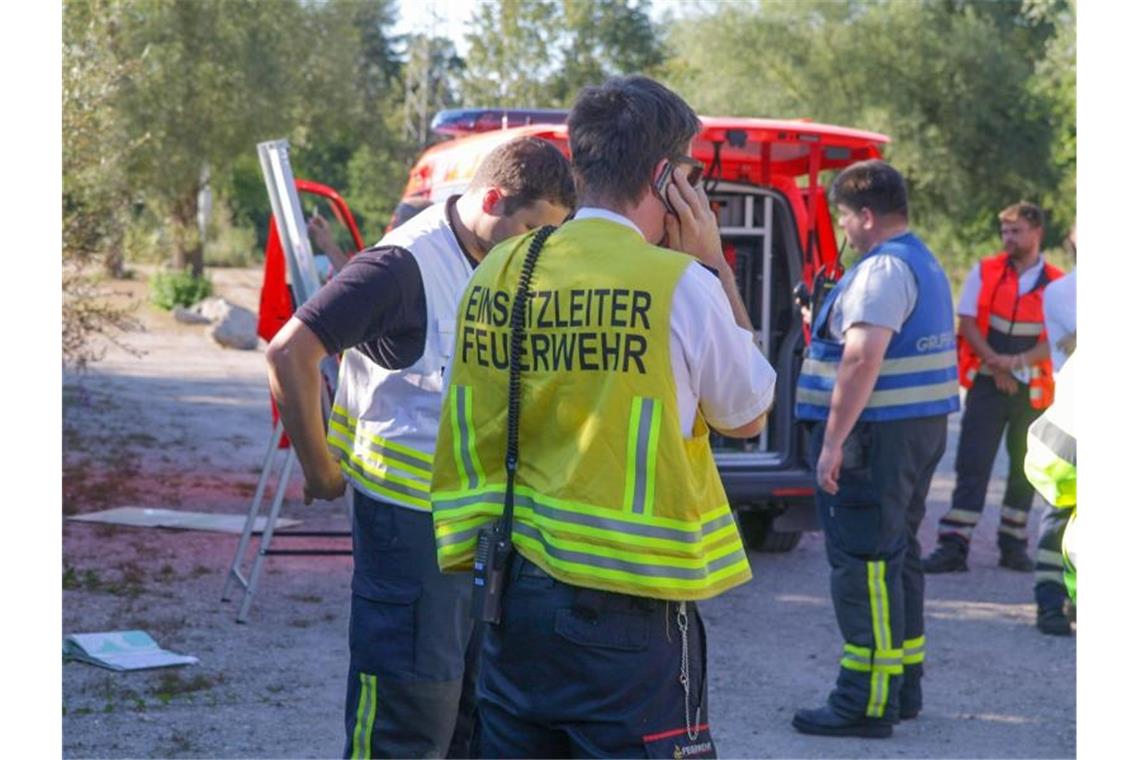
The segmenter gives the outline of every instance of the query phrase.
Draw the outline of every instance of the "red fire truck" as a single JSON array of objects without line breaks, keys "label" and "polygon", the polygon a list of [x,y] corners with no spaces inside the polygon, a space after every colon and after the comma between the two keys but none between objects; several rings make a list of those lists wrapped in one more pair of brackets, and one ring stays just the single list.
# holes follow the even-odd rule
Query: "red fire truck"
[{"label": "red fire truck", "polygon": [[[704,186],[718,215],[726,257],[733,268],[754,328],[755,340],[778,373],[776,400],[766,430],[756,438],[742,441],[713,436],[714,453],[727,491],[749,546],[764,551],[788,551],[797,545],[804,530],[818,529],[813,503],[814,474],[806,460],[806,432],[794,420],[794,393],[806,335],[794,295],[798,285],[809,294],[818,282],[837,280],[842,268],[821,173],[842,168],[854,162],[877,157],[889,138],[881,134],[798,119],[780,120],[731,117],[702,117],[703,128],[693,143],[693,156],[706,164]],[[451,138],[426,150],[412,168],[401,202],[411,207],[439,201],[464,190],[484,156],[499,144],[524,134],[549,140],[569,156],[565,110],[461,109],[440,112],[433,121],[433,131]]]}]

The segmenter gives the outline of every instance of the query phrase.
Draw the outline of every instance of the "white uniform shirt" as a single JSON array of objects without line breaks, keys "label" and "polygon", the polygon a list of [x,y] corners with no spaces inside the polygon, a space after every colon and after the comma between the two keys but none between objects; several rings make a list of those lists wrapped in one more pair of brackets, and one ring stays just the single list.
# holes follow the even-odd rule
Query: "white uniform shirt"
[{"label": "white uniform shirt", "polygon": [[[675,381],[681,429],[690,438],[698,405],[709,425],[716,429],[730,430],[751,422],[770,407],[774,398],[776,373],[755,344],[751,332],[737,325],[719,279],[694,259],[682,275],[675,291],[670,314],[670,359]],[[644,237],[638,227],[626,217],[605,209],[587,207],[575,212],[575,219],[600,218],[628,226]]]},{"label": "white uniform shirt", "polygon": [[1046,331],[1054,373],[1059,371],[1070,357],[1058,347],[1058,341],[1076,332],[1076,299],[1077,291],[1075,268],[1072,272],[1050,283],[1045,289],[1043,295],[1043,305]]},{"label": "white uniform shirt", "polygon": [[[982,285],[979,262],[970,270],[964,282],[958,303],[957,314],[961,316],[976,317],[978,312],[978,303]],[[1027,269],[1019,276],[1018,287],[1019,295],[1024,295],[1032,290],[1041,275],[1045,261],[1043,256],[1039,256],[1037,264]]]}]

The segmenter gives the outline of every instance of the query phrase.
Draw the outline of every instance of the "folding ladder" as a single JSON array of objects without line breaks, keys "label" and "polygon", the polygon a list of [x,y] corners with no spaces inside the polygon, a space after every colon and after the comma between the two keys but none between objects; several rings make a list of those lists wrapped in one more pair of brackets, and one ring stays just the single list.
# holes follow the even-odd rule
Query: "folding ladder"
[{"label": "folding ladder", "polygon": [[[235,620],[240,624],[246,621],[257,586],[264,559],[269,555],[351,555],[351,549],[272,549],[276,524],[296,458],[292,447],[286,447],[279,471],[276,462],[284,432],[283,423],[277,419],[264,458],[259,479],[236,551],[223,586],[221,601],[229,601],[228,593],[233,581],[245,591]],[[287,139],[259,143],[258,153],[277,228],[280,235],[294,301],[298,306],[308,300],[320,288],[320,281],[310,245],[295,181],[289,160]],[[337,372],[337,357],[326,357],[321,363],[322,387],[322,414],[327,426],[335,391]],[[280,533],[276,537],[351,537],[351,531],[289,531]],[[263,531],[254,530],[269,483],[273,481],[273,495]],[[247,575],[241,571],[254,533],[261,533],[257,548]],[[352,522],[352,501],[349,495],[346,502],[350,526]]]}]

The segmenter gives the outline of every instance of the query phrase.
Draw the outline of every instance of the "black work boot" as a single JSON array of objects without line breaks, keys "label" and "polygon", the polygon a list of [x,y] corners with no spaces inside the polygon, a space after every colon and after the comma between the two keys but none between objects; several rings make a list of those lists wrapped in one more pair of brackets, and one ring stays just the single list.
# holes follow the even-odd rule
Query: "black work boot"
[{"label": "black work boot", "polygon": [[886,738],[891,736],[893,728],[888,720],[863,717],[847,719],[834,712],[830,705],[826,705],[817,709],[804,709],[797,711],[793,719],[793,726],[802,733],[815,735],[836,736],[852,736],[868,738]]},{"label": "black work boot", "polygon": [[1019,545],[1001,547],[1001,554],[999,562],[1000,566],[1019,572],[1032,572],[1035,567],[1034,561],[1028,556],[1025,546]]},{"label": "black work boot", "polygon": [[1039,607],[1037,611],[1036,626],[1043,634],[1059,636],[1070,636],[1072,632],[1071,625],[1062,607]]},{"label": "black work boot", "polygon": [[957,541],[950,539],[940,539],[938,545],[932,553],[921,561],[924,574],[937,574],[953,572],[964,572],[969,570],[966,561],[968,551],[967,547]]}]

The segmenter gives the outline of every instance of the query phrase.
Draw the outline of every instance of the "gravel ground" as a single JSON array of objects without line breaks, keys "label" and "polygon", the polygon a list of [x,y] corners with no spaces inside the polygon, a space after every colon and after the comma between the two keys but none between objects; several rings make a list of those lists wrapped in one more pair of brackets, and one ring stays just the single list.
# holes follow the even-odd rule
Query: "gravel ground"
[{"label": "gravel ground", "polygon": [[[63,633],[136,628],[147,630],[166,648],[200,657],[199,666],[120,674],[72,661],[63,665],[63,756],[68,757],[336,757],[341,752],[343,683],[347,659],[349,557],[270,557],[247,625],[235,624],[236,601],[221,603],[220,591],[238,539],[228,534],[93,525],[65,521],[63,531]],[[822,535],[809,533],[795,550],[783,555],[752,554],[754,581],[702,606],[710,641],[711,705],[714,736],[722,757],[1075,757],[1075,640],[1044,637],[1033,626],[1032,577],[997,568],[995,508],[1004,482],[995,477],[970,560],[971,572],[928,578],[926,706],[920,718],[901,725],[888,741],[809,738],[796,733],[789,723],[796,708],[821,704],[834,679],[841,644],[830,605]],[[228,351],[215,345],[200,326],[179,325],[166,314],[144,305],[139,312],[148,329],[129,338],[145,357],[114,350],[85,376],[64,375],[64,509],[67,514],[131,505],[244,514],[256,483],[269,432],[262,351]],[[293,477],[283,515],[304,520],[304,529],[345,529],[344,505],[302,506],[299,478]],[[953,417],[950,447],[934,482],[921,538],[928,549],[933,545],[936,520],[949,506],[957,419]],[[256,309],[260,271],[219,270],[212,273],[217,291],[232,301]],[[340,549],[347,541],[317,538],[306,545]],[[1037,505],[1029,526],[1033,536],[1043,507]],[[142,282],[123,286],[137,296],[146,293]]]}]

